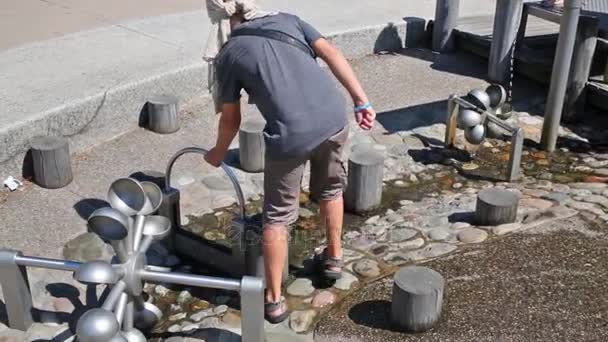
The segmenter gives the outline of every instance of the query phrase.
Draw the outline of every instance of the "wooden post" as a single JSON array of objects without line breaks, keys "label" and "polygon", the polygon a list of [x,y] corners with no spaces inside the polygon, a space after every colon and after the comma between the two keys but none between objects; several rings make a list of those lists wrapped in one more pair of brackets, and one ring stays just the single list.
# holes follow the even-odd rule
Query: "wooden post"
[{"label": "wooden post", "polygon": [[374,150],[372,146],[367,146],[355,150],[351,155],[349,161],[348,185],[345,195],[345,202],[347,209],[356,213],[369,211],[378,207],[381,203],[382,196],[384,157],[381,152]]},{"label": "wooden post", "polygon": [[437,0],[435,15],[435,20],[433,26],[433,34],[432,43],[433,51],[439,52],[441,53],[454,51],[455,47],[455,38],[454,31],[456,27],[459,16],[459,10],[460,0]]},{"label": "wooden post", "polygon": [[173,133],[179,130],[178,109],[178,99],[173,96],[159,96],[148,101],[147,105],[149,129],[157,133],[164,134],[168,134]]},{"label": "wooden post", "polygon": [[518,34],[518,27],[521,21],[523,5],[523,0],[497,0],[494,23],[492,41],[489,62],[488,76],[491,81],[495,82],[507,87],[511,78],[511,69],[513,48]]},{"label": "wooden post", "polygon": [[395,275],[391,309],[391,320],[397,329],[415,332],[421,332],[429,329],[439,320],[442,310],[442,306],[445,281],[443,277],[437,272],[428,268],[422,267],[415,266],[403,268]]},{"label": "wooden post", "polygon": [[251,119],[242,123],[239,133],[239,151],[240,165],[243,170],[250,172],[260,172],[264,170],[265,150],[265,144],[263,132],[266,123],[260,119]]},{"label": "wooden post", "polygon": [[41,136],[33,138],[31,145],[31,151],[35,183],[44,188],[52,189],[56,189],[64,187],[71,183],[73,179],[69,147],[69,143],[66,138],[60,137]]},{"label": "wooden post", "polygon": [[517,215],[518,204],[519,200],[516,194],[507,190],[489,189],[485,189],[478,194],[475,218],[477,225],[484,226],[493,226],[515,222]]},{"label": "wooden post", "polygon": [[586,86],[589,79],[594,55],[596,50],[597,42],[597,38],[599,31],[599,21],[597,17],[581,16],[579,20],[572,64],[570,71],[569,80],[563,112],[562,119],[567,122],[576,120],[581,118],[584,112],[586,101]]}]

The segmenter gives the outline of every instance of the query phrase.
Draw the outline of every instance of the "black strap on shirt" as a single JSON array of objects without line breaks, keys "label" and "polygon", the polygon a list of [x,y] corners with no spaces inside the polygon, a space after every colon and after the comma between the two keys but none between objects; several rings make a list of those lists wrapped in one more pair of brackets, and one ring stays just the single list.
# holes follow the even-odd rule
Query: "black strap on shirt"
[{"label": "black strap on shirt", "polygon": [[243,28],[239,28],[231,33],[231,37],[244,36],[254,36],[266,38],[276,40],[290,45],[299,49],[307,54],[313,58],[316,58],[316,55],[314,51],[309,45],[294,37],[288,34],[281,31],[264,29]]}]

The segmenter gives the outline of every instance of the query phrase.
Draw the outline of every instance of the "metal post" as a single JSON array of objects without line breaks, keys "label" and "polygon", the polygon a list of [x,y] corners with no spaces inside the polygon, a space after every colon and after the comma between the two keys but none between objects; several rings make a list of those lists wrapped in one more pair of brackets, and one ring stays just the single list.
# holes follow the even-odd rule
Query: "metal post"
[{"label": "metal post", "polygon": [[508,86],[511,78],[511,64],[512,50],[514,47],[518,32],[518,27],[521,21],[523,5],[523,0],[498,0],[496,4],[492,41],[489,62],[488,76],[490,80],[499,83],[504,86]]},{"label": "metal post", "polygon": [[512,133],[511,146],[511,150],[507,173],[507,178],[510,183],[520,177],[520,171],[521,161],[523,150],[524,136],[524,132],[522,128],[518,128]]},{"label": "metal post", "polygon": [[454,147],[455,143],[457,124],[457,118],[458,114],[459,106],[456,101],[457,95],[451,94],[448,100],[448,106],[446,124],[445,143],[446,147]]},{"label": "metal post", "polygon": [[189,274],[179,273],[167,273],[144,270],[140,272],[141,280],[153,283],[171,283],[180,285],[200,287],[229,290],[234,291],[239,291],[241,287],[240,281],[231,279],[203,276],[197,276]]},{"label": "metal post", "polygon": [[165,188],[163,191],[163,197],[161,205],[158,211],[158,215],[167,217],[171,222],[171,226],[172,232],[167,239],[163,240],[163,244],[171,250],[175,250],[175,244],[173,238],[178,230],[181,226],[180,198],[180,193],[178,189],[173,188]]},{"label": "metal post", "polygon": [[572,59],[578,22],[580,15],[582,4],[582,0],[566,0],[565,2],[563,15],[561,21],[555,61],[553,66],[550,89],[547,102],[541,141],[541,146],[547,151],[552,152],[555,150],[558,136],[568,79],[569,72]]},{"label": "metal post", "polygon": [[459,10],[460,0],[437,0],[436,6],[434,26],[433,27],[433,43],[432,41],[433,51],[440,52],[450,52],[454,50],[455,46],[455,38],[454,31],[456,27],[459,16]]},{"label": "metal post", "polygon": [[264,286],[261,279],[246,276],[242,278],[240,289],[242,325],[242,342],[261,342],[265,340],[264,325],[263,301],[264,303],[263,292]]},{"label": "metal post", "polygon": [[30,267],[50,269],[64,271],[75,272],[83,264],[79,262],[62,260],[43,258],[23,256],[20,254],[15,256],[14,260],[17,265]]},{"label": "metal post", "polygon": [[9,326],[14,329],[25,331],[33,324],[32,309],[33,308],[30,288],[26,268],[23,266],[17,266],[16,258],[22,254],[16,251],[0,250],[0,284],[2,288],[8,319]]}]

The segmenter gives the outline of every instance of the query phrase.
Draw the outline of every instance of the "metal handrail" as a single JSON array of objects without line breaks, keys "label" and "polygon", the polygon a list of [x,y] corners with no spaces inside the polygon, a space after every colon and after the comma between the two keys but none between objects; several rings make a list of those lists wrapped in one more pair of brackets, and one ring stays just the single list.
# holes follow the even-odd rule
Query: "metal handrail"
[{"label": "metal handrail", "polygon": [[[197,147],[189,147],[181,150],[176,153],[170,160],[166,169],[165,176],[165,191],[171,191],[171,175],[173,167],[177,160],[182,156],[186,154],[193,153],[197,154],[206,155],[209,151],[205,149]],[[242,189],[238,183],[238,179],[233,170],[229,166],[224,163],[223,162],[220,166],[229,178],[234,188],[237,195],[237,199],[240,209],[240,218],[245,221],[246,213],[244,195]]]}]

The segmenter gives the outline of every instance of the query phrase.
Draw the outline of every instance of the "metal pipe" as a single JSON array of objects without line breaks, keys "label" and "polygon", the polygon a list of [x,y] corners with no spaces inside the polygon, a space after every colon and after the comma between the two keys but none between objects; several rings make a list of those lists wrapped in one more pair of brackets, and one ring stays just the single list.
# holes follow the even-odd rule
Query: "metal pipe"
[{"label": "metal pipe", "polygon": [[144,236],[143,239],[138,248],[138,251],[141,253],[146,253],[149,248],[154,241],[154,238],[151,236]]},{"label": "metal pipe", "polygon": [[62,260],[44,258],[32,257],[18,255],[15,258],[15,263],[20,266],[32,267],[49,269],[66,271],[75,272],[83,264],[79,262]]},{"label": "metal pipe", "polygon": [[488,121],[492,122],[493,123],[503,129],[512,133],[516,130],[503,121],[490,115],[487,115],[486,117]]},{"label": "metal pipe", "polygon": [[125,311],[123,319],[123,331],[129,331],[133,329],[134,329],[134,316],[135,312],[134,308],[134,304],[131,297],[132,296],[128,296],[128,300]]},{"label": "metal pipe", "polygon": [[141,279],[153,283],[171,283],[181,285],[208,288],[221,289],[235,291],[239,291],[241,286],[240,281],[231,279],[202,276],[197,276],[181,273],[167,273],[142,270],[140,274]]},{"label": "metal pipe", "polygon": [[128,299],[128,295],[126,293],[122,293],[118,302],[115,308],[114,312],[117,318],[118,323],[119,322],[123,322],[124,317],[127,303]]},{"label": "metal pipe", "polygon": [[582,0],[566,0],[560,25],[560,29],[555,59],[552,72],[551,83],[546,107],[541,140],[541,146],[547,151],[551,152],[555,151],[568,82],[569,72],[571,65],[576,37],[576,33],[582,5]]},{"label": "metal pipe", "polygon": [[[171,189],[171,175],[173,167],[176,161],[184,154],[193,153],[205,155],[209,152],[204,149],[196,147],[190,147],[181,150],[176,153],[170,160],[166,169],[165,176],[165,192],[169,192]],[[238,182],[238,179],[231,168],[223,162],[220,166],[227,175],[232,183],[237,195],[237,200],[240,207],[240,217],[245,220],[246,212],[244,195],[240,186]]]},{"label": "metal pipe", "polygon": [[143,236],[144,225],[145,221],[145,216],[141,215],[137,215],[135,219],[135,225],[133,243],[133,248],[136,252],[138,250]]},{"label": "metal pipe", "polygon": [[111,311],[115,308],[116,304],[124,292],[126,288],[126,283],[123,281],[118,281],[112,288],[112,289],[106,298],[102,306],[102,308],[106,310]]},{"label": "metal pipe", "polygon": [[122,240],[113,240],[112,242],[111,240],[111,245],[113,248],[120,262],[126,262],[128,259],[128,254],[122,242]]}]

